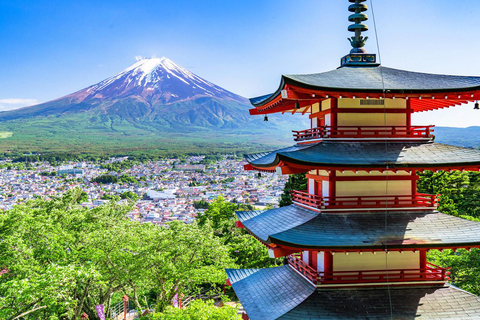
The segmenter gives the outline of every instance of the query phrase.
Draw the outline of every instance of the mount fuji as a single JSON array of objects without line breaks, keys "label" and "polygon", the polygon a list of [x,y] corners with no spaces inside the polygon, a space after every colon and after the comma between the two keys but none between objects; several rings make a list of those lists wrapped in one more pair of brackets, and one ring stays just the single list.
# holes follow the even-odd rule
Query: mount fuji
[{"label": "mount fuji", "polygon": [[117,146],[121,149],[127,145],[136,145],[145,144],[145,148],[168,144],[174,141],[207,141],[211,143],[242,143],[254,141],[261,137],[260,133],[270,132],[273,139],[289,134],[284,119],[263,123],[263,118],[249,116],[248,110],[250,105],[247,99],[222,88],[198,76],[164,57],[158,58],[142,59],[116,75],[72,94],[45,103],[10,111],[0,112],[0,132],[12,132],[7,139],[0,139],[0,152],[8,150],[29,151],[37,151],[37,146],[49,145],[48,150],[58,145],[68,144],[72,149],[81,146],[87,150],[92,144],[99,145],[104,144]]},{"label": "mount fuji", "polygon": [[195,125],[202,127],[232,128],[244,125],[248,117],[248,100],[207,81],[163,57],[163,58],[142,59],[118,74],[77,92],[49,102],[8,112],[0,113],[0,121],[34,117],[43,117],[53,115],[65,115],[74,113],[87,112],[105,117],[118,117],[131,122],[156,121],[164,126]]}]

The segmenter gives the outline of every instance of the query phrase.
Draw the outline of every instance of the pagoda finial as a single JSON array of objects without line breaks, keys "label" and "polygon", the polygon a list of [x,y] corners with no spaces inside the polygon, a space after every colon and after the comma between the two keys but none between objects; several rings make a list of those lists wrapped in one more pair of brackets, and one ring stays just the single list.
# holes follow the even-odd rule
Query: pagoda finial
[{"label": "pagoda finial", "polygon": [[366,5],[362,3],[367,0],[349,0],[351,4],[348,9],[352,13],[348,18],[353,24],[348,27],[348,30],[355,33],[354,36],[348,39],[353,47],[349,53],[341,59],[341,67],[346,66],[380,66],[376,61],[376,54],[368,54],[364,48],[366,42],[368,37],[362,37],[362,31],[367,31],[369,27],[361,22],[368,20],[368,16],[364,12],[368,9]]},{"label": "pagoda finial", "polygon": [[363,37],[361,34],[362,31],[367,31],[369,27],[361,22],[368,20],[368,16],[363,13],[368,9],[366,5],[362,3],[367,0],[348,0],[353,4],[349,6],[348,10],[354,13],[348,17],[349,21],[355,23],[348,27],[348,30],[355,33],[355,36],[348,38],[353,48],[350,53],[366,53],[366,50],[363,48],[368,38],[369,37]]}]

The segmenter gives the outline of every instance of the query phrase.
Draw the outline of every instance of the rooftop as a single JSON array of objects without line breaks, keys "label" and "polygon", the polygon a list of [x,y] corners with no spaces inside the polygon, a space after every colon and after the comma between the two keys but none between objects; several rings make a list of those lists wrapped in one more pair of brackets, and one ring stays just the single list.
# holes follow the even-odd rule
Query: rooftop
[{"label": "rooftop", "polygon": [[[236,212],[238,218],[242,223],[244,227],[265,243],[273,243],[290,247],[335,250],[351,250],[368,249],[383,250],[387,244],[389,249],[423,248],[468,247],[480,246],[480,223],[448,215],[438,212],[401,212],[389,213],[385,223],[385,212],[341,213],[319,213],[294,205],[263,211],[242,211]],[[387,223],[388,229],[384,230]]]},{"label": "rooftop", "polygon": [[271,152],[247,155],[245,160],[253,166],[260,168],[271,168],[277,166],[281,161],[285,162],[313,167],[323,167],[327,169],[336,168],[383,168],[387,167],[392,168],[435,168],[442,169],[449,168],[476,167],[480,166],[480,150],[435,143],[410,143],[390,142],[387,146],[383,143],[365,142],[331,142],[325,141],[320,143],[305,145],[297,145]]},{"label": "rooftop", "polygon": [[[251,320],[290,319],[385,319],[389,318],[400,319],[478,319],[478,310],[480,310],[480,298],[453,286],[401,287],[366,289],[328,290],[317,290],[297,273],[287,266],[273,268],[240,270],[230,269],[226,270],[229,279],[237,295],[241,300],[246,311]],[[390,309],[389,293],[390,293],[392,308]]]}]

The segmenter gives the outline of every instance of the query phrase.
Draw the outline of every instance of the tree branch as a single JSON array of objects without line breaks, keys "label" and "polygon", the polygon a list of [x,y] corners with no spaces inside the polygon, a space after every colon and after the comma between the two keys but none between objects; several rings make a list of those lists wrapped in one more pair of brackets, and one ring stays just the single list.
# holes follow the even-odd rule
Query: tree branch
[{"label": "tree branch", "polygon": [[27,315],[36,311],[46,308],[48,306],[39,306],[41,307],[37,307],[21,314],[11,319],[13,320],[18,319]]}]

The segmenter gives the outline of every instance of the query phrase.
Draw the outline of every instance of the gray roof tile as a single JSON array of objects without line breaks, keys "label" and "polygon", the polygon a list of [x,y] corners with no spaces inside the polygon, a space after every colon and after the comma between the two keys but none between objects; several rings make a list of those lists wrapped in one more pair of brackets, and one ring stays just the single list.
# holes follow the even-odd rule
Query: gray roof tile
[{"label": "gray roof tile", "polygon": [[263,211],[258,214],[251,212],[236,212],[240,220],[249,231],[264,242],[288,245],[296,247],[324,249],[383,249],[386,243],[389,248],[428,247],[469,246],[480,245],[480,223],[436,212],[411,212],[389,212],[387,218],[387,230],[385,230],[385,212],[341,213],[318,213],[293,205],[285,207]]},{"label": "gray roof tile", "polygon": [[[282,316],[279,319],[355,319],[363,319],[380,320],[393,318],[398,319],[480,319],[480,298],[474,295],[452,286],[447,285],[443,287],[427,287],[391,288],[390,293],[392,309],[390,309],[390,301],[388,289],[382,288],[359,290],[339,290],[317,291],[295,308]],[[468,301],[469,307],[464,303]]]},{"label": "gray roof tile", "polygon": [[[283,266],[274,268],[262,269],[243,279],[232,283],[233,288],[240,299],[247,313],[252,320],[265,320],[276,319],[288,312],[305,300],[310,295],[315,291],[315,287],[300,276],[288,266]],[[226,269],[229,280],[231,276],[235,277],[240,270]]]},{"label": "gray roof tile", "polygon": [[[317,290],[288,266],[274,268],[256,269],[251,275],[232,283],[233,288],[249,316],[253,320],[288,319],[367,319],[376,320],[393,318],[394,319],[480,319],[480,298],[474,295],[450,285],[442,286],[374,288],[346,289],[331,289]],[[244,271],[227,269],[227,274],[230,280],[238,274],[249,274],[249,269]]]},{"label": "gray roof tile", "polygon": [[375,167],[384,167],[388,165],[391,168],[423,167],[462,166],[480,165],[480,150],[435,143],[409,143],[391,142],[386,145],[382,143],[354,142],[332,143],[327,141],[311,145],[299,145],[267,153],[247,155],[246,160],[251,164],[257,167],[269,167],[277,165],[280,161],[284,161],[314,166],[331,166],[364,168]]},{"label": "gray roof tile", "polygon": [[369,67],[344,67],[323,73],[296,75],[283,75],[281,81],[279,88],[274,93],[250,99],[250,102],[255,106],[261,105],[266,102],[279,95],[285,84],[292,84],[317,90],[359,92],[367,93],[370,92],[383,92],[383,89],[399,93],[438,93],[457,92],[475,90],[480,87],[480,77],[466,76],[458,76],[413,72],[385,67],[379,66]]}]

